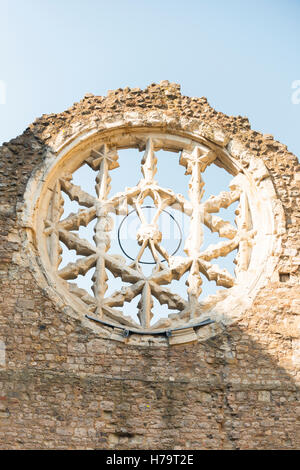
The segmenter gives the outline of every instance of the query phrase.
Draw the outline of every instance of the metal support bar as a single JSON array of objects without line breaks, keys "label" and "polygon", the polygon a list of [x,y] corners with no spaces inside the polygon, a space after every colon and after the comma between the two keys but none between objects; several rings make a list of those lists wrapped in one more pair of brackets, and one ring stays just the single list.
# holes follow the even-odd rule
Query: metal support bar
[{"label": "metal support bar", "polygon": [[199,323],[186,326],[182,327],[164,330],[143,330],[131,329],[118,325],[109,323],[100,319],[92,317],[88,315],[84,316],[90,320],[91,320],[102,324],[108,326],[115,328],[122,329],[123,331],[123,337],[127,337],[131,334],[153,335],[157,335],[161,334],[170,337],[173,331],[183,330],[190,328],[200,327],[216,322],[213,320],[207,319]]}]

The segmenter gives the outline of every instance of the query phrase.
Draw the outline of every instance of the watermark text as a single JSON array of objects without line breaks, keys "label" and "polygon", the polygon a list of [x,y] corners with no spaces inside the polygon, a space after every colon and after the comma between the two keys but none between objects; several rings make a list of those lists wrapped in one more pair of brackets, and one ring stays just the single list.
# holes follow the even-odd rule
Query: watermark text
[{"label": "watermark text", "polygon": [[290,87],[296,91],[293,91],[291,98],[292,103],[295,104],[300,104],[300,80],[294,80],[292,83],[292,87]]}]

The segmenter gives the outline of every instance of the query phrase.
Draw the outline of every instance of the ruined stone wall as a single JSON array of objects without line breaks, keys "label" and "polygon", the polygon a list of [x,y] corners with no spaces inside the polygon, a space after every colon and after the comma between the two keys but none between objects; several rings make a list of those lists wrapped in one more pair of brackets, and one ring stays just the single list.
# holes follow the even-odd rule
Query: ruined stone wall
[{"label": "ruined stone wall", "polygon": [[[300,168],[297,158],[271,136],[252,131],[247,118],[226,116],[212,109],[205,98],[192,98],[181,96],[179,85],[163,82],[159,85],[153,84],[144,90],[127,88],[109,92],[107,97],[87,95],[64,113],[41,116],[23,134],[0,147],[1,206],[0,210],[0,449],[18,448],[165,449],[295,449],[300,447],[300,321],[300,275],[299,194]],[[23,209],[24,197],[27,182],[50,152],[59,144],[63,144],[76,132],[87,127],[98,128],[125,116],[130,126],[145,115],[150,116],[154,125],[163,115],[166,129],[198,129],[201,134],[212,141],[225,146],[233,139],[265,162],[284,210],[286,230],[282,236],[280,260],[272,277],[240,319],[216,336],[197,343],[174,347],[125,344],[101,337],[83,322],[68,315],[38,282],[26,258],[25,229],[20,223],[19,214]]]}]

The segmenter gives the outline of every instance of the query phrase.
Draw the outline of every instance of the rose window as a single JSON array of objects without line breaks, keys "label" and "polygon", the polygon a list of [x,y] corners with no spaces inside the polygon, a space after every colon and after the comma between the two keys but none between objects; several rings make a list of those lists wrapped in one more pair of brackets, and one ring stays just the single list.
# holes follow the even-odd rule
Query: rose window
[{"label": "rose window", "polygon": [[[261,270],[268,258],[269,247],[265,242],[268,238],[269,215],[264,206],[266,198],[261,198],[257,185],[250,172],[234,163],[225,151],[200,141],[180,135],[146,131],[131,130],[127,132],[116,133],[91,142],[76,153],[74,157],[65,158],[50,174],[47,188],[42,195],[36,225],[38,244],[48,278],[66,304],[75,309],[79,315],[107,328],[116,328],[125,334],[170,334],[186,330],[185,334],[192,334],[203,325],[220,322],[244,308],[251,292],[261,276]],[[163,187],[157,183],[157,153],[161,151],[173,152],[172,156],[182,167],[188,186],[185,196],[169,187]],[[136,152],[141,170],[139,180],[128,188],[126,184],[127,173],[125,167],[123,189],[115,194],[111,190],[115,171],[119,166],[119,151],[128,148]],[[233,175],[228,191],[216,186],[216,190],[205,199],[205,173],[210,165],[221,166]],[[95,173],[95,191],[89,191],[73,181],[73,173],[87,165]],[[125,226],[132,218],[136,219],[134,232],[135,244],[128,247],[123,236]],[[173,244],[169,244],[161,222],[163,218],[173,224],[178,236]],[[64,216],[64,199],[66,195],[72,201],[80,208]],[[235,270],[231,272],[219,262],[234,253]],[[169,312],[168,316],[158,318],[153,316],[154,301]],[[219,289],[215,294],[206,296],[203,281],[215,284]],[[81,236],[79,231],[93,223],[93,234],[90,240]],[[62,250],[73,251],[77,255],[67,263],[62,263]],[[78,280],[90,276],[91,290],[79,287]],[[224,215],[235,205],[235,222],[229,222]],[[138,297],[137,314],[125,312],[125,305],[133,306]],[[204,239],[207,231],[214,233],[214,241],[207,246]],[[188,219],[188,230],[183,230],[182,221]],[[173,291],[177,280],[180,290]],[[265,218],[265,228],[261,222]]]}]

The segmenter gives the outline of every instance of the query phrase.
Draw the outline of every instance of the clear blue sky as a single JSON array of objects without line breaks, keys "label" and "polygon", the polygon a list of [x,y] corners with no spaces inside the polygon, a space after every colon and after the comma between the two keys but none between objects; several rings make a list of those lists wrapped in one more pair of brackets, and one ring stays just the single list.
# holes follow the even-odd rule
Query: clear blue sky
[{"label": "clear blue sky", "polygon": [[165,79],[181,84],[183,93],[190,96],[205,96],[215,108],[229,115],[247,115],[254,129],[273,134],[299,156],[300,152],[300,105],[291,104],[292,82],[300,79],[300,0],[58,0],[0,0],[0,79],[6,83],[7,96],[5,105],[0,105],[0,143],[6,141],[20,133],[37,117],[44,113],[63,111],[87,92],[103,95],[110,89],[128,86],[144,88],[147,84]]},{"label": "clear blue sky", "polygon": [[[300,155],[300,104],[292,104],[293,82],[300,79],[300,0],[62,0],[0,0],[1,27],[0,32],[0,84],[6,84],[6,104],[0,104],[0,144],[18,135],[34,120],[44,113],[61,112],[83,97],[88,92],[104,96],[108,90],[126,86],[145,88],[148,84],[166,79],[181,84],[182,93],[191,96],[206,96],[210,104],[226,114],[248,116],[253,129],[272,134],[298,156]],[[221,178],[218,183],[227,182]]]}]

